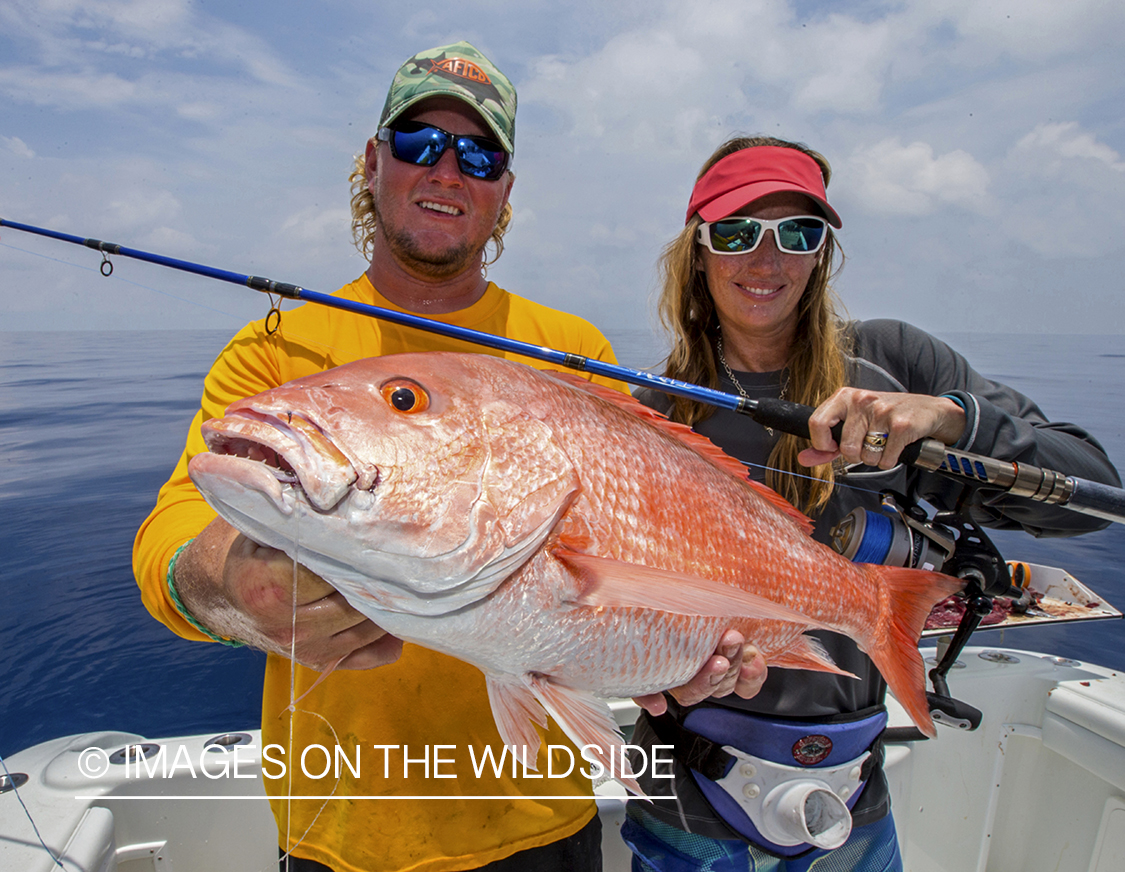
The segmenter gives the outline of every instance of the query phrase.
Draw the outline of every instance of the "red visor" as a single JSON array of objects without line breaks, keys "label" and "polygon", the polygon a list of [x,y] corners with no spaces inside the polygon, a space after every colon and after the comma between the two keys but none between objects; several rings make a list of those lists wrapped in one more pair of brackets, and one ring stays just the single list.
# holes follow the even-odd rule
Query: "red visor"
[{"label": "red visor", "polygon": [[705,222],[715,221],[727,217],[754,200],[774,192],[795,192],[807,195],[817,202],[829,223],[836,228],[842,227],[841,219],[828,203],[820,167],[811,157],[796,149],[771,146],[758,146],[739,150],[721,159],[697,182],[693,190],[685,221],[685,225],[697,211]]}]

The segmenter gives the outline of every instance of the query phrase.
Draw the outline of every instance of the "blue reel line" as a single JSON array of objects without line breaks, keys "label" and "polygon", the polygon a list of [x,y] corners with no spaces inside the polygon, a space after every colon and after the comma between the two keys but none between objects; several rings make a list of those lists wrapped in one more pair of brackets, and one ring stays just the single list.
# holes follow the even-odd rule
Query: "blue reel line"
[{"label": "blue reel line", "polygon": [[852,560],[856,563],[882,564],[888,555],[893,539],[893,523],[886,515],[866,511],[866,523],[861,541],[856,553]]}]

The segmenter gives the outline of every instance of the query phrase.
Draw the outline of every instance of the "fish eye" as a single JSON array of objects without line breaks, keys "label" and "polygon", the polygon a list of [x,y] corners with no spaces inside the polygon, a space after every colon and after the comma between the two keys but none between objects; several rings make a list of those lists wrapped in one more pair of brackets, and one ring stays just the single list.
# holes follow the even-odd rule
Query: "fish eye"
[{"label": "fish eye", "polygon": [[425,390],[415,383],[405,379],[395,379],[381,386],[381,391],[384,398],[390,406],[399,412],[407,414],[412,414],[426,411],[429,407],[429,397]]}]

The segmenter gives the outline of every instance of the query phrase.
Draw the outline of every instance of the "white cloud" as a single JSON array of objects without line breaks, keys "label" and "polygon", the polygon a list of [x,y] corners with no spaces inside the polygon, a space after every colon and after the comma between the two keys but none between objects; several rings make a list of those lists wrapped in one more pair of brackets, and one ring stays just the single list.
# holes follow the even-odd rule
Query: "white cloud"
[{"label": "white cloud", "polygon": [[281,226],[281,233],[285,239],[304,244],[321,244],[350,237],[351,217],[350,210],[346,208],[320,209],[315,207],[302,210],[286,219]]},{"label": "white cloud", "polygon": [[[696,128],[703,101],[691,89],[703,76],[707,62],[694,47],[680,45],[670,32],[641,32],[611,40],[599,53],[586,59],[571,60],[556,56],[545,57],[535,64],[533,77],[521,86],[521,101],[542,103],[569,117],[571,136],[578,134],[587,147],[595,140],[614,150],[691,145],[682,141],[682,131]],[[688,123],[681,119],[686,112]]]},{"label": "white cloud", "polygon": [[109,226],[121,232],[142,228],[146,229],[157,226],[176,217],[181,212],[181,203],[169,191],[156,191],[138,188],[115,192],[106,202],[103,213]]},{"label": "white cloud", "polygon": [[642,238],[636,227],[629,223],[618,223],[611,227],[601,223],[596,223],[589,228],[590,239],[597,243],[619,248],[628,249],[635,247],[638,241]]},{"label": "white cloud", "polygon": [[0,64],[0,88],[14,99],[69,108],[113,105],[134,101],[147,102],[166,101],[171,91],[168,83],[185,78],[173,68],[184,59],[207,59],[215,75],[226,69],[244,70],[252,81],[274,86],[299,87],[299,80],[256,33],[205,14],[187,0],[101,0],[95,4],[73,0],[11,0],[0,5],[0,18],[12,39],[20,35],[36,47],[34,65]]},{"label": "white cloud", "polygon": [[[787,84],[792,87],[795,106],[806,112],[830,111],[836,113],[869,114],[879,108],[893,61],[904,48],[896,42],[901,38],[891,20],[872,22],[859,21],[840,15],[833,15],[811,28],[800,28],[805,34],[791,34],[801,47],[795,54],[802,62],[795,63],[792,59],[785,66]],[[809,69],[801,69],[810,60]]]},{"label": "white cloud", "polygon": [[1122,250],[1125,243],[1118,229],[1125,225],[1125,164],[1118,152],[1075,122],[1040,123],[1012,147],[1004,162],[1009,192],[1005,224],[1011,234],[1038,254],[1046,258],[1077,257],[1091,258]]},{"label": "white cloud", "polygon": [[183,27],[190,18],[190,3],[185,0],[102,0],[92,3],[81,0],[15,0],[11,6],[52,25],[67,24],[90,30],[110,28],[123,32],[139,35],[167,34]]},{"label": "white cloud", "polygon": [[177,115],[186,119],[201,121],[212,121],[218,118],[223,114],[224,110],[219,104],[212,102],[194,101],[179,105],[176,109]]},{"label": "white cloud", "polygon": [[1025,160],[1036,165],[1036,171],[1059,172],[1066,161],[1087,159],[1099,162],[1119,173],[1125,173],[1125,164],[1115,150],[1100,141],[1091,133],[1081,130],[1077,122],[1041,123],[1016,144],[1012,155],[1018,160]]},{"label": "white cloud", "polygon": [[142,244],[158,252],[165,251],[175,251],[179,252],[196,251],[200,250],[200,243],[193,235],[168,226],[157,226],[145,233],[141,240]]},{"label": "white cloud", "polygon": [[63,109],[74,110],[96,107],[111,107],[134,100],[138,92],[136,83],[128,81],[113,73],[101,73],[93,71],[67,73],[47,72],[30,67],[9,67],[0,70],[0,89],[12,100]]},{"label": "white cloud", "polygon": [[1113,0],[1071,0],[1067,2],[1047,0],[916,0],[908,5],[911,13],[927,25],[945,21],[962,38],[955,48],[964,62],[970,62],[970,55],[975,55],[978,63],[989,62],[1002,55],[1022,60],[1043,60],[1118,44],[1125,21],[1125,5]]},{"label": "white cloud", "polygon": [[21,139],[17,137],[9,137],[0,135],[0,142],[11,152],[21,157],[30,158],[35,158],[35,152]]},{"label": "white cloud", "polygon": [[967,152],[960,149],[936,156],[932,146],[924,142],[914,142],[904,146],[896,136],[854,151],[837,178],[839,188],[870,212],[881,215],[894,214],[925,215],[947,203],[977,212],[987,209],[989,177],[987,170]]}]

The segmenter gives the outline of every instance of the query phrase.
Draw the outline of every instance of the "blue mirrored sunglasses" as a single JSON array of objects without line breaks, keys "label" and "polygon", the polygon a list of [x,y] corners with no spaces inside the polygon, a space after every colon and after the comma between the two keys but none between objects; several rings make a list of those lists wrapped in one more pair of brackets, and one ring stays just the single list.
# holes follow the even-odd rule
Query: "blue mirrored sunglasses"
[{"label": "blue mirrored sunglasses", "polygon": [[760,244],[767,230],[772,230],[778,250],[792,254],[811,254],[821,250],[827,237],[827,222],[822,218],[815,216],[797,216],[772,220],[740,216],[732,216],[713,222],[705,222],[699,225],[697,239],[712,252],[719,255],[736,255],[754,251]]},{"label": "blue mirrored sunglasses", "polygon": [[388,142],[393,156],[399,160],[419,166],[434,166],[452,142],[460,171],[475,178],[492,181],[500,178],[508,168],[510,156],[497,141],[482,136],[453,134],[435,126],[413,121],[399,121],[393,128],[383,127],[378,130],[377,137],[380,141]]}]

